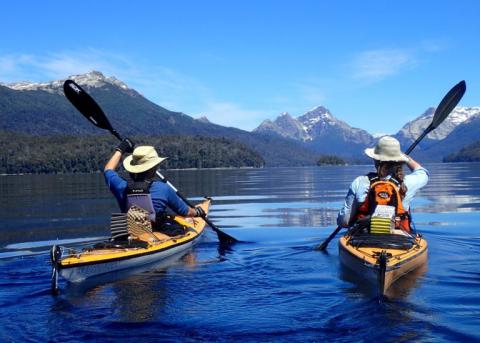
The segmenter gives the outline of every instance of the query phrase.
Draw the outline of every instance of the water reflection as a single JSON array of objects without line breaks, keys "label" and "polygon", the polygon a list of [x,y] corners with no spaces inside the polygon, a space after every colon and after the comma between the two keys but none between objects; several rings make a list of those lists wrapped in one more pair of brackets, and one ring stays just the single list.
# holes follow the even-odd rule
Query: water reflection
[{"label": "water reflection", "polygon": [[422,212],[429,212],[433,213],[444,212],[472,212],[480,210],[480,179],[476,176],[479,165],[474,162],[469,164],[448,165],[442,164],[436,164],[428,165],[430,172],[430,179],[428,185],[420,193],[420,199],[415,199],[416,203],[415,210]]},{"label": "water reflection", "polygon": [[[403,276],[392,284],[386,292],[384,297],[388,300],[401,300],[407,298],[412,291],[420,285],[422,277],[428,270],[428,262]],[[339,276],[342,280],[350,283],[353,287],[346,288],[344,291],[347,296],[352,296],[356,297],[359,293],[369,298],[373,298],[378,297],[378,285],[366,283],[364,279],[348,268],[343,265],[340,265],[339,272]]]},{"label": "water reflection", "polygon": [[[174,297],[176,292],[181,291],[169,289],[168,282],[168,269],[180,267],[185,270],[194,270],[198,264],[197,254],[190,250],[189,252],[175,255],[156,263],[91,278],[80,283],[70,283],[65,286],[60,295],[60,302],[69,302],[76,306],[83,306],[100,303],[104,306],[115,309],[115,320],[131,322],[144,322],[156,317],[168,303],[169,298]],[[55,307],[59,304],[55,303]]]},{"label": "water reflection", "polygon": [[[214,198],[210,219],[225,231],[245,242],[229,247],[219,245],[215,233],[205,232],[209,241],[199,244],[192,253],[168,266],[148,265],[146,271],[131,270],[103,280],[96,279],[77,285],[61,283],[62,293],[56,299],[50,296],[48,254],[0,260],[1,297],[0,320],[6,328],[0,334],[0,341],[105,341],[143,339],[147,341],[174,341],[184,337],[200,340],[273,341],[279,340],[304,341],[386,340],[393,341],[478,341],[478,262],[479,258],[478,215],[480,184],[478,165],[430,165],[431,181],[413,202],[417,227],[429,242],[429,270],[417,270],[395,282],[387,293],[389,300],[381,303],[372,291],[377,291],[340,270],[334,240],[327,255],[312,250],[332,231],[337,212],[351,180],[372,170],[370,166],[233,170],[171,171],[165,173],[184,194],[197,200],[205,194]],[[101,174],[74,176],[17,176],[0,178],[0,183],[5,192],[0,192],[2,221],[0,247],[15,243],[103,236],[110,212],[116,211],[116,203],[105,188]],[[28,326],[22,327],[10,320],[19,316]]]}]

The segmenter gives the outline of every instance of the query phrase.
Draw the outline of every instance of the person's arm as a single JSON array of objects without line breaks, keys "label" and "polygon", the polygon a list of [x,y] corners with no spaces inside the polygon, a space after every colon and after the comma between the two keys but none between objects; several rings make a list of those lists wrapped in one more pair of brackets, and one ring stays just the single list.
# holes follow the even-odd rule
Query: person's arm
[{"label": "person's arm", "polygon": [[207,216],[202,208],[197,206],[193,208],[189,206],[168,186],[168,206],[177,213],[183,216],[188,217],[202,217]]},{"label": "person's arm", "polygon": [[129,138],[125,138],[115,149],[116,150],[112,156],[106,164],[104,168],[104,171],[111,170],[115,171],[119,164],[124,153],[132,153],[134,149],[134,143]]},{"label": "person's arm", "polygon": [[406,187],[406,192],[404,197],[402,201],[404,208],[408,210],[410,208],[410,204],[417,192],[427,184],[429,179],[429,174],[428,170],[423,167],[416,161],[410,158],[410,159],[407,163],[408,167],[413,171],[404,177],[404,182],[403,182]]},{"label": "person's arm", "polygon": [[422,166],[411,157],[409,155],[408,158],[409,159],[406,163],[410,170],[413,171],[419,168],[422,168]]},{"label": "person's arm", "polygon": [[122,153],[118,150],[114,152],[114,153],[107,163],[106,164],[104,168],[104,171],[110,170],[114,170],[115,171],[119,164],[122,157]]},{"label": "person's arm", "polygon": [[347,195],[345,199],[344,204],[337,217],[337,225],[343,227],[349,227],[353,225],[355,221],[359,205],[364,202],[368,192],[370,186],[370,182],[368,176],[359,176],[352,182],[349,188]]},{"label": "person's arm", "polygon": [[429,174],[428,170],[420,165],[420,163],[416,162],[413,158],[409,157],[409,162],[408,160],[407,165],[411,170],[412,172],[404,177],[404,182],[410,191],[414,193],[418,190],[423,187],[427,184],[429,178]]},{"label": "person's arm", "polygon": [[205,212],[204,211],[201,207],[197,206],[193,208],[191,207],[190,206],[188,212],[186,216],[189,217],[202,217],[206,216]]},{"label": "person's arm", "polygon": [[355,195],[353,191],[351,186],[350,186],[342,208],[339,212],[337,218],[337,225],[343,227],[349,227],[352,215],[352,208],[355,197]]}]

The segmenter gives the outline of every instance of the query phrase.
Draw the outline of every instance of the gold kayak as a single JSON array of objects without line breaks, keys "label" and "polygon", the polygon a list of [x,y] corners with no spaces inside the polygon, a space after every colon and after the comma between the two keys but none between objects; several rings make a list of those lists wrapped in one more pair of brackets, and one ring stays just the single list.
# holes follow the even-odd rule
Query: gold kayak
[{"label": "gold kayak", "polygon": [[343,265],[374,285],[377,285],[379,294],[383,296],[392,284],[404,275],[424,265],[427,260],[427,242],[419,235],[383,234],[374,234],[364,233],[356,235],[349,235],[348,233],[339,240],[339,252],[340,260]]},{"label": "gold kayak", "polygon": [[[163,260],[175,254],[184,252],[196,244],[202,237],[206,224],[202,218],[188,218],[177,216],[173,219],[186,228],[184,235],[171,237],[155,232],[150,237],[146,237],[131,244],[119,244],[111,241],[78,251],[69,248],[58,246],[53,246],[51,255],[53,267],[52,278],[52,289],[57,290],[57,272],[69,282],[80,282],[88,278],[125,269],[132,268]],[[211,200],[207,199],[199,205],[208,214]]]}]

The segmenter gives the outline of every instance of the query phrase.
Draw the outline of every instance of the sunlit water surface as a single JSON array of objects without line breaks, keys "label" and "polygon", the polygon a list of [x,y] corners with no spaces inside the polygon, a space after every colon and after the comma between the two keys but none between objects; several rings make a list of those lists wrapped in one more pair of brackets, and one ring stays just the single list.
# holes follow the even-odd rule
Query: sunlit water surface
[{"label": "sunlit water surface", "polygon": [[60,281],[61,293],[54,298],[50,293],[50,266],[47,251],[54,240],[73,243],[108,236],[109,213],[117,211],[115,202],[106,189],[101,175],[2,176],[0,198],[0,341],[124,341],[135,339],[142,341],[391,341],[480,341],[480,234],[478,229],[480,202],[480,164],[439,164],[427,166],[432,174],[430,182],[413,203],[415,224],[429,242],[429,265],[399,280],[390,291],[389,298],[381,302],[372,289],[339,266],[337,240],[331,242],[326,254],[312,249],[333,231],[336,215],[351,179],[370,170],[368,166],[228,170],[168,171],[164,173],[189,198],[196,201],[206,194],[214,198],[210,218],[223,230],[244,242],[226,249],[219,247],[215,234],[209,231],[203,242],[187,254],[144,268],[75,285]]}]

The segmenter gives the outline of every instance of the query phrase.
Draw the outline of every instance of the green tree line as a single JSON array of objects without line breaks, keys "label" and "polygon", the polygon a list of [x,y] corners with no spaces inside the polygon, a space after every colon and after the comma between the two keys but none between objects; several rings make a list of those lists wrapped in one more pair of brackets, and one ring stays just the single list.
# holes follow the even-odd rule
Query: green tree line
[{"label": "green tree line", "polygon": [[[104,165],[113,152],[119,141],[108,135],[77,136],[60,135],[50,136],[38,136],[0,131],[0,174],[31,173],[61,173],[94,172],[102,170]],[[217,138],[197,136],[137,136],[131,138],[138,145],[151,145],[155,146],[160,156],[169,157],[161,166],[168,169],[179,168],[251,167],[264,167],[264,161],[260,155],[238,142],[225,138]]]},{"label": "green tree line", "polygon": [[344,165],[347,163],[343,159],[337,156],[333,155],[321,155],[317,161],[317,165]]},{"label": "green tree line", "polygon": [[447,156],[443,159],[443,162],[480,162],[480,141],[476,141],[476,142],[466,146],[459,151],[459,152],[451,154]]}]

